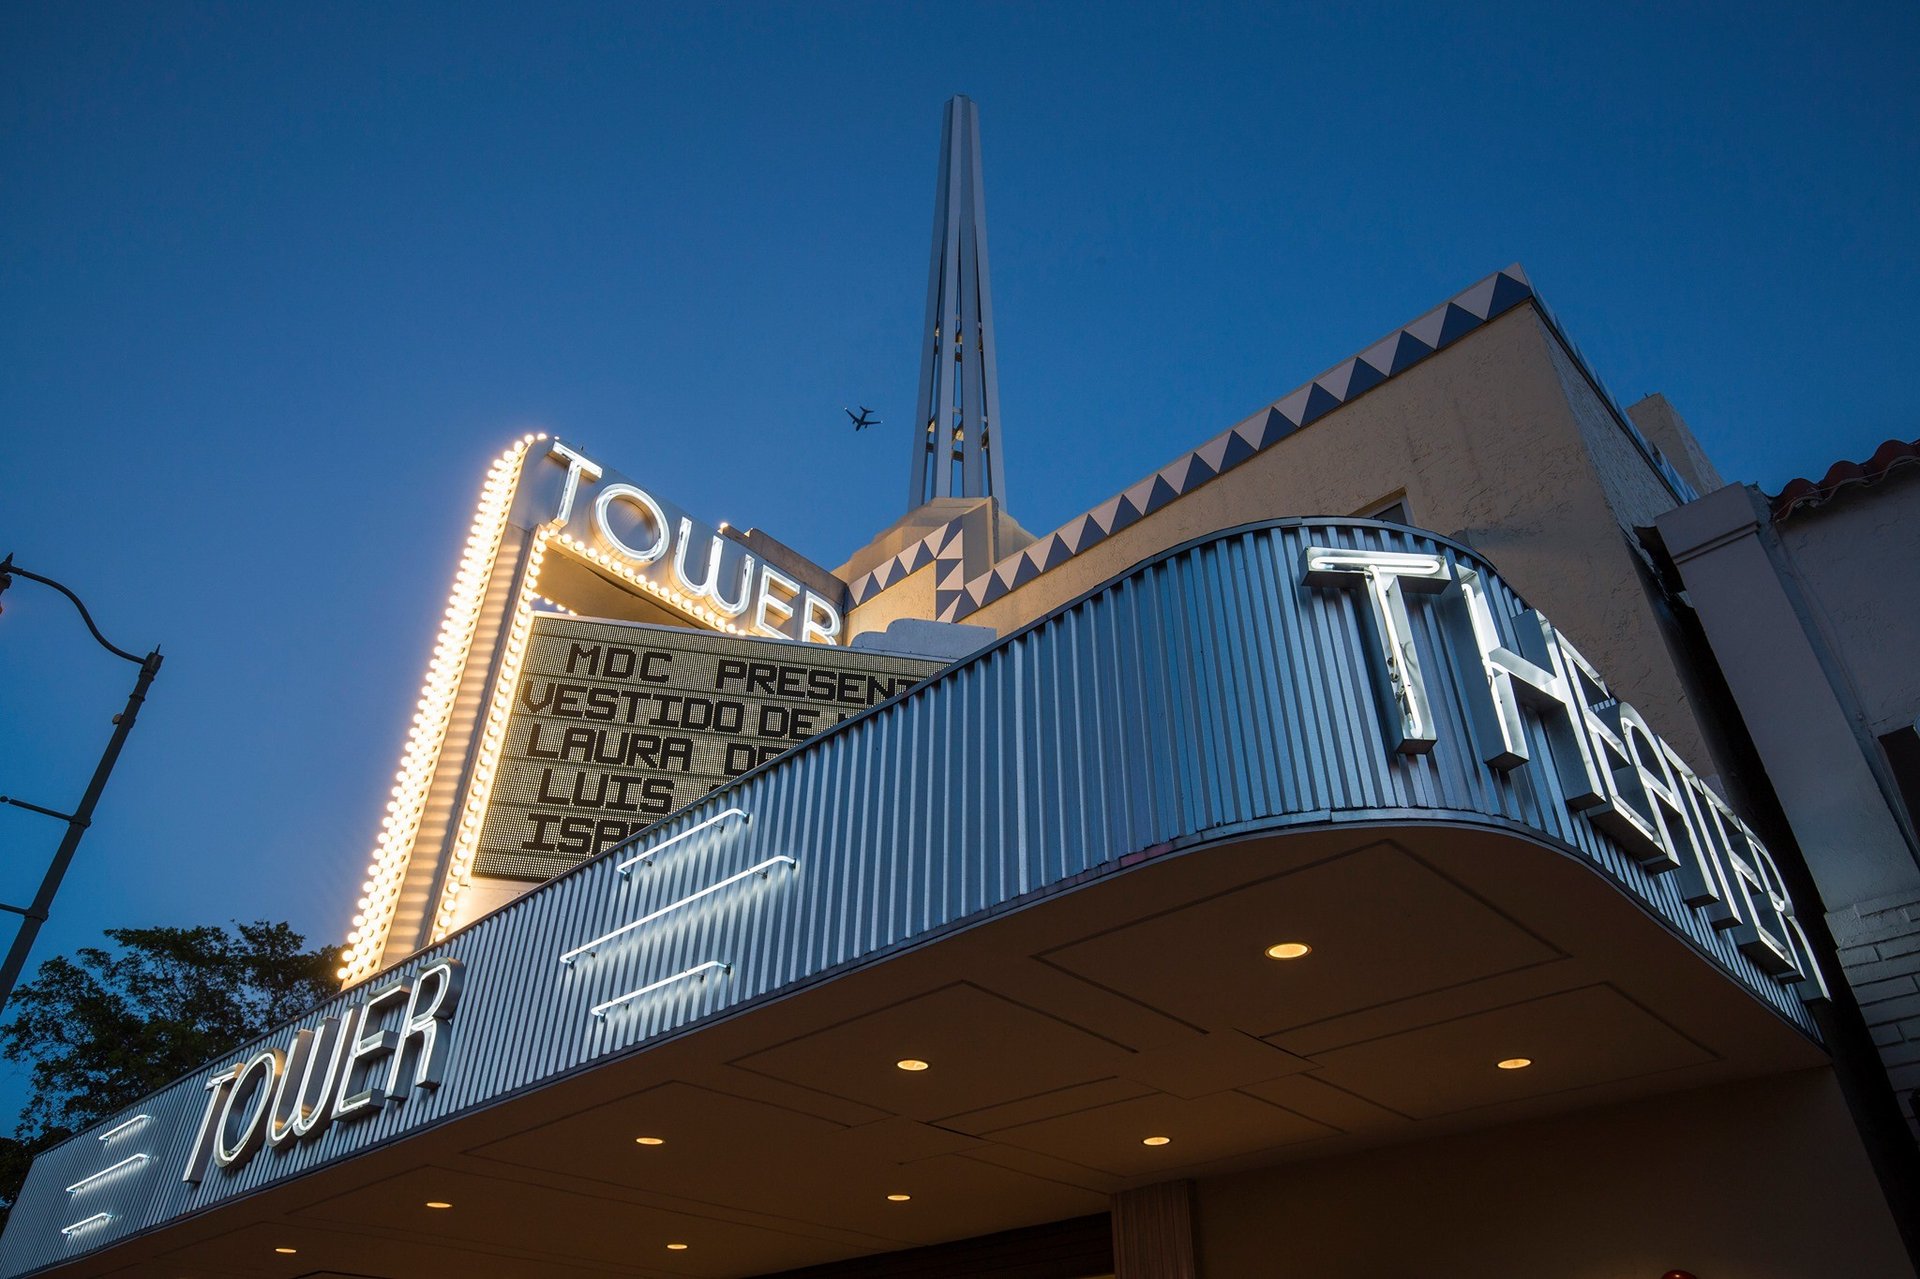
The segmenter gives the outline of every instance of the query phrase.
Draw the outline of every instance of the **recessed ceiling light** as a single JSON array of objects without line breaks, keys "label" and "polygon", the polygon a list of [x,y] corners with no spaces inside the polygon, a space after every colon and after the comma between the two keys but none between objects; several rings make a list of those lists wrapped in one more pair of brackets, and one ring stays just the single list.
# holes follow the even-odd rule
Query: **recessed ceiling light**
[{"label": "recessed ceiling light", "polygon": [[904,1193],[893,1193],[886,1196],[887,1200],[891,1202],[906,1202],[911,1200],[912,1195]]},{"label": "recessed ceiling light", "polygon": [[689,1245],[683,1242],[671,1242],[666,1245],[667,1250],[678,1251],[688,1250]]},{"label": "recessed ceiling light", "polygon": [[430,1209],[449,1209],[453,1206],[450,1202],[444,1201],[426,1201],[425,1206]]},{"label": "recessed ceiling light", "polygon": [[1153,1147],[1165,1146],[1170,1143],[1171,1138],[1166,1136],[1149,1136],[1142,1139],[1142,1144],[1146,1146]]},{"label": "recessed ceiling light", "polygon": [[911,1072],[919,1072],[929,1069],[929,1063],[923,1060],[909,1058],[900,1060],[895,1063],[899,1070]]},{"label": "recessed ceiling light", "polygon": [[1282,942],[1267,947],[1264,952],[1267,957],[1276,960],[1289,960],[1303,957],[1311,953],[1313,947],[1303,942]]},{"label": "recessed ceiling light", "polygon": [[665,1144],[665,1139],[655,1136],[640,1136],[635,1138],[636,1143],[643,1146],[660,1146]]},{"label": "recessed ceiling light", "polygon": [[277,1247],[273,1250],[279,1254],[285,1254],[289,1255],[297,1253],[297,1249],[290,1247]]},{"label": "recessed ceiling light", "polygon": [[1513,1057],[1496,1062],[1497,1068],[1504,1070],[1516,1070],[1526,1068],[1532,1065],[1532,1059],[1524,1057]]}]

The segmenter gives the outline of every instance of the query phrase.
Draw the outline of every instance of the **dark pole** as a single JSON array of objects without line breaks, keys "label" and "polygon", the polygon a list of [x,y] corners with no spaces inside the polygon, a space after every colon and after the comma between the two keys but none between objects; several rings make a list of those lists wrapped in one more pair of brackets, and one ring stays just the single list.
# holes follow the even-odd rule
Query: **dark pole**
[{"label": "dark pole", "polygon": [[15,798],[0,796],[0,801],[66,821],[66,831],[30,907],[25,908],[0,903],[0,909],[21,915],[24,919],[0,971],[0,1010],[6,1006],[43,922],[49,917],[52,902],[76,851],[149,688],[163,661],[157,648],[141,659],[109,643],[100,633],[84,605],[74,593],[56,581],[14,566],[11,554],[0,562],[0,593],[8,587],[14,574],[54,587],[74,603],[96,641],[114,655],[139,665],[140,673],[123,711],[114,717],[114,730],[77,809],[69,815]]}]

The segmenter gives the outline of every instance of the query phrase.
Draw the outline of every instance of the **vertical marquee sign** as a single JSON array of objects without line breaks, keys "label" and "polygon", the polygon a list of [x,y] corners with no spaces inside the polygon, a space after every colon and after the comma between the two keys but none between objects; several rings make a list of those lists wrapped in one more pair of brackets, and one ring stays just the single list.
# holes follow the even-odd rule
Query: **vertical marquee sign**
[{"label": "vertical marquee sign", "polygon": [[[842,642],[847,591],[837,577],[761,534],[700,521],[631,478],[607,468],[592,453],[540,434],[528,434],[495,460],[482,491],[342,958],[339,976],[350,984],[447,935],[501,893],[473,897],[473,881],[508,867],[496,854],[478,861],[493,789],[511,754],[508,722],[538,617],[551,609],[734,636],[790,641],[826,649]],[[533,876],[535,862],[528,860],[497,890]],[[628,824],[653,815],[651,808],[627,815]],[[556,869],[579,854],[566,853],[551,862]]]}]

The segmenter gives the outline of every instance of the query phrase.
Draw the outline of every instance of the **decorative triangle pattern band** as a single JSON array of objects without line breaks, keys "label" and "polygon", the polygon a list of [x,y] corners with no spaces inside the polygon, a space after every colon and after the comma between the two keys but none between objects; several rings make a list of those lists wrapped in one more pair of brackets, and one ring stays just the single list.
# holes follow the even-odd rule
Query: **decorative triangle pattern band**
[{"label": "decorative triangle pattern band", "polygon": [[957,621],[1182,496],[1471,333],[1491,319],[1535,297],[1523,270],[1517,263],[1489,277],[1271,404],[1264,416],[1236,426],[1177,459],[1102,504],[964,584],[963,589],[937,591],[936,608],[939,621]]},{"label": "decorative triangle pattern band", "polygon": [[943,548],[952,547],[951,558],[957,560],[961,522],[956,520],[939,527],[853,582],[849,588],[851,603],[856,606],[863,603],[924,567],[935,562]]},{"label": "decorative triangle pattern band", "polygon": [[[1580,351],[1534,291],[1523,269],[1516,263],[1489,276],[1276,401],[1265,411],[1208,441],[981,574],[960,583],[951,576],[961,562],[957,543],[944,553],[936,588],[936,617],[956,622],[1229,470],[1325,415],[1393,378],[1522,303],[1531,302],[1567,350],[1617,422],[1681,503],[1698,495],[1605,389]],[[853,603],[861,603],[926,562],[918,544],[853,584]],[[943,535],[958,543],[958,525],[948,525],[925,540],[928,545]]]}]

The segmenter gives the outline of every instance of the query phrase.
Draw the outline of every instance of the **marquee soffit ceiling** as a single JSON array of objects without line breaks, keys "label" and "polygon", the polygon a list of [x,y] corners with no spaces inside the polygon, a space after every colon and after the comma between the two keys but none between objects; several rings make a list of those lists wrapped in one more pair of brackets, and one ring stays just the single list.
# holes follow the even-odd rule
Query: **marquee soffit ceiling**
[{"label": "marquee soffit ceiling", "polygon": [[[101,1252],[56,1273],[79,1276],[378,1276],[382,1279],[755,1275],[1104,1211],[1110,1194],[1130,1187],[1425,1138],[1613,1101],[1820,1065],[1822,1052],[1586,867],[1532,839],[1472,826],[1422,823],[1283,834],[1163,854],[879,964]],[[1264,948],[1293,939],[1313,946],[1306,958],[1276,962]],[[1505,1071],[1495,1063],[1521,1055],[1533,1065]]]}]

